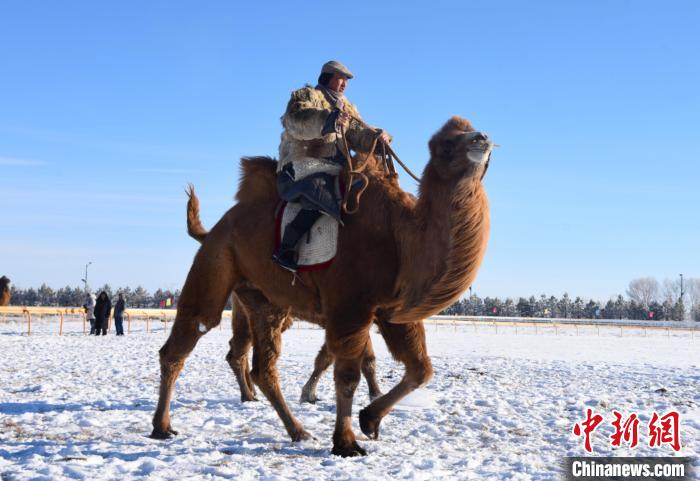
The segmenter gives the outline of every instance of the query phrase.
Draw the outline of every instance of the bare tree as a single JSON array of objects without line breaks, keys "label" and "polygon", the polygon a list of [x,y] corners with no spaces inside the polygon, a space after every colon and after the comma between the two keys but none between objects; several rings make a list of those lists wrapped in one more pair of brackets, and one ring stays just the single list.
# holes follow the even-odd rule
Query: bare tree
[{"label": "bare tree", "polygon": [[663,300],[672,303],[674,303],[678,301],[680,297],[680,280],[678,279],[673,280],[669,279],[665,279],[663,283],[662,292]]},{"label": "bare tree", "polygon": [[648,309],[651,303],[658,300],[659,290],[659,284],[657,280],[651,277],[634,279],[630,282],[627,290],[627,294],[629,298],[646,309]]},{"label": "bare tree", "polygon": [[691,278],[687,280],[687,287],[685,287],[685,291],[684,300],[685,305],[689,307],[691,314],[691,318],[695,320],[700,312],[700,278]]}]

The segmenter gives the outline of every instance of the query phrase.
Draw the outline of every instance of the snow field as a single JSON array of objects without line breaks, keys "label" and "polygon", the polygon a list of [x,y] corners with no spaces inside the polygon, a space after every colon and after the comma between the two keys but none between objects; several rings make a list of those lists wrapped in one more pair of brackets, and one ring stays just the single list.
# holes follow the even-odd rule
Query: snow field
[{"label": "snow field", "polygon": [[[682,455],[697,458],[700,447],[700,340],[689,333],[642,332],[583,332],[533,333],[512,328],[425,326],[435,374],[428,385],[400,403],[382,422],[378,441],[365,440],[357,424],[357,412],[369,402],[364,380],[357,389],[353,411],[356,434],[368,457],[344,459],[329,455],[335,413],[332,373],[327,372],[317,387],[320,400],[316,405],[298,404],[301,388],[312,370],[314,358],[323,341],[323,332],[300,323],[283,336],[282,356],[278,364],[282,390],[293,412],[316,440],[291,444],[277,415],[266,400],[241,404],[234,378],[224,358],[231,331],[215,329],[204,337],[191,355],[176,386],[172,406],[173,425],[181,434],[168,442],[148,439],[157,396],[159,371],[157,351],[165,340],[164,332],[137,331],[127,336],[90,337],[82,335],[82,326],[62,336],[38,328],[31,337],[17,335],[10,324],[0,325],[0,384],[0,477],[4,480],[117,479],[358,480],[405,479],[558,480],[563,455],[584,455],[583,440],[570,434],[574,424],[583,421],[588,406],[607,419],[592,437],[594,456],[638,456]],[[640,432],[640,445],[635,449],[610,447],[612,409],[626,413],[637,412],[644,426],[654,410],[661,414],[673,409],[680,412],[682,450],[675,454],[670,447],[648,448],[646,433]],[[380,383],[385,392],[400,380],[404,368],[389,357],[380,337],[373,333]]]}]

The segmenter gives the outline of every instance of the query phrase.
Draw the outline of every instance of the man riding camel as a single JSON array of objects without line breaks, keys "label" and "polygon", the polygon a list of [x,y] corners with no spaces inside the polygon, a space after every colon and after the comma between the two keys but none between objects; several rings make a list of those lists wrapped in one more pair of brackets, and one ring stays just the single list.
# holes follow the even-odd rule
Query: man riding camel
[{"label": "man riding camel", "polygon": [[283,268],[293,272],[297,270],[297,244],[322,214],[330,215],[342,225],[341,212],[342,193],[337,178],[346,164],[346,141],[348,149],[358,152],[369,152],[378,136],[378,141],[387,144],[392,140],[387,133],[369,128],[360,123],[361,118],[355,107],[343,95],[348,82],[354,76],[341,62],[329,61],[323,65],[316,87],[307,86],[293,92],[285,113],[281,120],[284,128],[279,149],[279,160],[277,172],[277,187],[280,197],[287,202],[299,202],[303,208],[286,227],[279,246],[271,259]]}]

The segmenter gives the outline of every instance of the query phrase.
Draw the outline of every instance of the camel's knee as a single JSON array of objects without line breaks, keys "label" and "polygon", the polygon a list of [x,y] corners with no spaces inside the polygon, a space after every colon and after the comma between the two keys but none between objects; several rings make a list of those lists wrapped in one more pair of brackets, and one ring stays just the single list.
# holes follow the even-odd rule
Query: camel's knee
[{"label": "camel's knee", "polygon": [[181,344],[174,342],[171,335],[171,337],[161,348],[159,351],[159,358],[162,369],[168,366],[172,366],[176,367],[183,364],[184,360],[191,351],[192,347],[188,345]]},{"label": "camel's knee", "polygon": [[255,384],[262,387],[271,385],[276,383],[277,376],[276,371],[276,362],[279,354],[273,349],[265,348],[261,349],[256,347],[253,353],[253,366],[250,374]]},{"label": "camel's knee", "polygon": [[344,396],[352,396],[359,383],[361,378],[361,374],[358,364],[351,362],[336,362],[336,367],[334,371],[334,378],[336,385],[341,391]]},{"label": "camel's knee", "polygon": [[362,363],[363,364],[363,368],[368,367],[373,369],[376,364],[376,357],[373,352],[365,352]]},{"label": "camel's knee", "polygon": [[230,366],[234,370],[240,370],[245,366],[247,369],[247,352],[237,352],[230,348],[226,356],[226,360]]},{"label": "camel's knee", "polygon": [[432,365],[429,359],[426,358],[423,362],[412,367],[407,369],[406,375],[410,382],[414,383],[418,387],[426,385],[432,377],[433,373]]}]

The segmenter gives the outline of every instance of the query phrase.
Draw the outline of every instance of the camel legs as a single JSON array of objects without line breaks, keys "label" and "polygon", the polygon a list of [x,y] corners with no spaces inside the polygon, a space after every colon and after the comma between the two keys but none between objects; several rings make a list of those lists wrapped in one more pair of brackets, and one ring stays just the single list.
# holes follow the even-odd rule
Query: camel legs
[{"label": "camel legs", "polygon": [[[179,299],[177,315],[168,339],[159,352],[160,357],[161,377],[158,404],[152,421],[153,427],[151,437],[158,439],[168,438],[177,432],[172,429],[170,417],[170,403],[175,382],[183,367],[185,360],[194,348],[198,340],[207,332],[220,323],[221,315],[232,287],[232,260],[215,243],[204,244],[198,253],[191,268]],[[216,250],[219,256],[211,255],[211,250]]]},{"label": "camel legs", "polygon": [[379,386],[376,376],[376,358],[371,340],[368,336],[368,339],[361,366],[362,373],[368,386],[370,400],[374,400],[382,395],[382,392]]},{"label": "camel legs", "polygon": [[369,328],[371,324],[371,316],[355,312],[351,309],[337,310],[335,316],[329,317],[334,321],[327,326],[326,335],[326,342],[329,351],[334,353],[335,358],[334,375],[336,394],[336,421],[333,436],[333,446],[332,453],[344,457],[362,455],[366,455],[366,451],[357,443],[352,427],[352,404],[354,393],[360,379],[363,356],[369,339]]},{"label": "camel legs", "polygon": [[234,295],[234,301],[232,321],[232,330],[233,334],[229,342],[230,348],[226,356],[226,359],[230,366],[235,376],[239,386],[242,402],[257,401],[254,385],[250,374],[248,360],[248,352],[253,345],[249,322],[248,315],[244,308]]},{"label": "camel legs", "polygon": [[316,392],[316,388],[322,374],[330,367],[333,362],[333,357],[329,352],[325,343],[324,343],[321,348],[315,359],[314,370],[310,377],[302,389],[300,403],[315,403],[318,399]]},{"label": "camel legs", "polygon": [[[315,360],[314,371],[303,388],[300,403],[315,403],[318,399],[316,395],[316,388],[321,376],[333,362],[333,357],[328,350],[325,342],[319,352]],[[372,346],[371,340],[368,340],[362,362],[361,369],[369,388],[369,395],[372,400],[382,395],[376,376],[376,358]]]},{"label": "camel legs", "polygon": [[259,291],[248,290],[236,293],[248,312],[253,338],[253,368],[251,373],[252,379],[270,402],[282,421],[292,441],[300,441],[311,437],[292,413],[283,397],[279,384],[276,362],[281,352],[281,333],[291,325],[291,321],[287,315],[280,315],[279,309],[269,303]]},{"label": "camel legs", "polygon": [[386,394],[376,399],[368,406],[360,411],[359,418],[361,429],[365,435],[376,439],[378,435],[380,422],[396,403],[413,391],[428,382],[432,375],[432,365],[427,354],[424,325],[420,322],[405,324],[391,324],[385,321],[379,321],[378,325],[390,351],[394,357],[405,365],[405,374],[401,381]]}]

